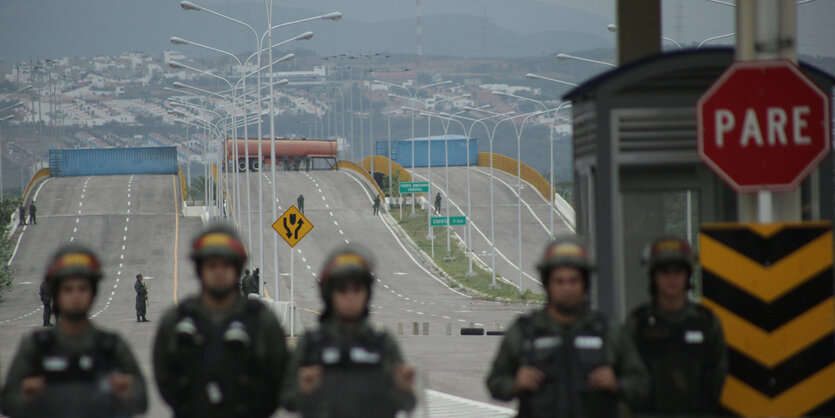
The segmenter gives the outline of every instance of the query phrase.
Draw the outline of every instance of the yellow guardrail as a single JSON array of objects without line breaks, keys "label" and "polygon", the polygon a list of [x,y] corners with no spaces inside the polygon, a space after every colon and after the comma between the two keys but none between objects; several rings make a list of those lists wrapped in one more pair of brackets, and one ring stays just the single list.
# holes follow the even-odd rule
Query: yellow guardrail
[{"label": "yellow guardrail", "polygon": [[[398,182],[414,182],[413,177],[407,169],[401,165],[393,161],[391,161],[392,174],[398,179]],[[389,159],[384,156],[374,156],[374,171],[387,175],[388,175]],[[371,171],[371,157],[367,157],[361,162],[363,169],[370,173]],[[416,196],[423,196],[423,193],[417,193]]]},{"label": "yellow guardrail", "polygon": [[[537,171],[533,167],[521,162],[521,178],[533,186],[543,197],[548,202],[551,196],[549,192],[550,186],[548,181]],[[504,171],[514,176],[517,176],[518,163],[516,159],[504,155],[493,153],[493,168]],[[479,152],[479,159],[478,166],[483,167],[490,167],[490,152]],[[556,189],[552,190],[556,195]]]},{"label": "yellow guardrail", "polygon": [[187,196],[186,180],[185,175],[181,167],[179,165],[178,167],[178,174],[180,178],[181,188],[181,197],[183,201],[185,201]]},{"label": "yellow guardrail", "polygon": [[[412,176],[406,168],[391,160],[391,166],[392,174],[396,176],[400,181],[411,182],[413,181]],[[390,161],[386,156],[373,156],[374,160],[374,171],[388,175],[389,161]],[[369,172],[371,171],[371,157],[366,157],[362,162],[362,168]]]},{"label": "yellow guardrail", "polygon": [[366,180],[368,180],[370,184],[372,184],[377,191],[381,199],[385,199],[385,195],[374,180],[370,174],[359,165],[350,161],[344,160],[339,160],[337,163],[337,169],[348,169],[359,173],[364,176]]},{"label": "yellow guardrail", "polygon": [[50,168],[42,168],[33,175],[25,189],[24,193],[22,197],[22,202],[26,202],[31,189],[33,186],[39,179],[50,176]]}]

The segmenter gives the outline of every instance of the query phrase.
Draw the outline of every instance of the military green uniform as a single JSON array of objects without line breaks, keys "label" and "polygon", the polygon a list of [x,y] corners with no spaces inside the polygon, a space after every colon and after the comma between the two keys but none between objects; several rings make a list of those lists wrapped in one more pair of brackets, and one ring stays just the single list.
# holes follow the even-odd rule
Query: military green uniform
[{"label": "military green uniform", "polygon": [[[144,412],[148,408],[144,379],[130,350],[122,338],[116,334],[103,331],[90,324],[82,334],[75,336],[68,336],[58,327],[37,331],[24,337],[12,362],[2,394],[2,412],[12,417],[101,417],[128,416]],[[124,373],[134,376],[133,394],[129,401],[122,401],[113,394],[106,379],[113,372]],[[46,380],[43,392],[35,399],[29,402],[24,401],[21,387],[23,378],[42,375]]]},{"label": "military green uniform", "polygon": [[673,417],[678,416],[710,416],[716,411],[727,370],[727,350],[720,322],[716,316],[705,307],[688,302],[682,311],[673,313],[664,312],[651,303],[639,307],[633,311],[626,323],[626,332],[632,337],[652,378],[652,393],[640,402],[635,409],[641,416]]},{"label": "military green uniform", "polygon": [[176,417],[227,418],[251,418],[268,417],[278,408],[281,382],[288,357],[284,332],[273,314],[259,301],[239,298],[232,307],[223,312],[209,311],[200,299],[200,297],[189,299],[170,309],[163,317],[154,342],[153,363],[157,385],[163,398],[172,408]]},{"label": "military green uniform", "polygon": [[[619,416],[618,407],[619,398],[631,403],[645,396],[649,389],[648,375],[631,340],[625,335],[617,324],[592,311],[586,311],[568,326],[560,325],[549,316],[546,307],[521,318],[509,329],[494,361],[487,380],[488,388],[494,398],[506,401],[519,397],[519,417],[565,417],[578,418],[592,417],[609,418]],[[587,380],[588,374],[599,366],[612,366],[620,387],[618,395],[588,387]],[[515,375],[521,366],[534,366],[546,376],[537,392],[514,393]]]},{"label": "military green uniform", "polygon": [[[317,328],[306,332],[299,342],[288,368],[282,405],[292,411],[300,411],[303,417],[329,418],[333,417],[348,418],[393,418],[399,410],[412,410],[416,402],[413,394],[400,391],[394,383],[394,370],[396,365],[404,362],[396,341],[386,332],[374,329],[364,319],[353,331],[341,326],[334,320],[326,320]],[[311,395],[301,395],[297,382],[299,367],[320,365],[324,367],[321,386]]]},{"label": "military green uniform", "polygon": [[44,280],[40,286],[39,292],[40,300],[42,301],[43,309],[43,326],[51,326],[52,308],[52,299],[48,284]]},{"label": "military green uniform", "polygon": [[146,317],[147,299],[148,301],[147,289],[143,282],[136,280],[134,287],[136,294],[135,306],[137,318],[137,322],[143,322],[147,321]]}]

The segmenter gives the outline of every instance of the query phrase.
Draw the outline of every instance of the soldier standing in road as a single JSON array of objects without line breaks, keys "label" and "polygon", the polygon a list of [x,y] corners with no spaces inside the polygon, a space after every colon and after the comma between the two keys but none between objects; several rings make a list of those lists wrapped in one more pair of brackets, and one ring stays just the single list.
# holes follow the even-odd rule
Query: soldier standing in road
[{"label": "soldier standing in road", "polygon": [[379,195],[375,195],[375,197],[373,201],[373,214],[376,215],[379,213],[379,209],[381,201]]},{"label": "soldier standing in road", "polygon": [[226,418],[267,418],[279,407],[280,387],[288,356],[284,332],[273,314],[259,300],[242,298],[238,290],[238,281],[247,258],[247,252],[236,230],[226,224],[214,224],[205,228],[193,241],[191,254],[200,284],[200,293],[181,302],[165,314],[156,335],[153,348],[153,359],[156,381],[161,395],[173,410],[175,417]]},{"label": "soldier standing in road", "polygon": [[626,331],[634,340],[652,379],[652,389],[650,395],[637,405],[636,410],[641,416],[676,417],[712,416],[716,411],[727,371],[727,350],[721,325],[717,317],[708,309],[689,301],[687,294],[691,286],[690,278],[693,270],[694,258],[690,244],[685,239],[666,237],[656,240],[646,248],[644,261],[648,266],[651,301],[635,309],[627,320]]},{"label": "soldier standing in road", "polygon": [[245,296],[247,295],[246,290],[249,287],[248,282],[249,282],[251,278],[250,271],[249,269],[244,269],[244,274],[240,281],[240,285],[241,293]]},{"label": "soldier standing in road", "polygon": [[438,192],[435,198],[434,207],[435,205],[435,213],[440,213],[441,207],[441,203],[442,199],[441,194],[442,193]]},{"label": "soldier standing in road", "polygon": [[242,291],[244,296],[246,297],[250,294],[259,294],[258,288],[257,281],[258,268],[251,276],[247,269],[247,273],[242,281]]},{"label": "soldier standing in road", "polygon": [[26,219],[26,210],[22,202],[21,202],[18,209],[19,211],[19,225],[25,225],[27,224]]},{"label": "soldier standing in road", "polygon": [[304,213],[304,198],[303,194],[300,194],[297,199],[297,205],[299,210],[303,215]]},{"label": "soldier standing in road", "polygon": [[252,278],[252,288],[250,293],[252,293],[259,294],[260,284],[260,267],[259,267],[254,270]]},{"label": "soldier standing in road", "polygon": [[615,322],[588,308],[586,300],[593,264],[586,248],[573,238],[561,238],[548,245],[543,258],[538,267],[547,296],[546,307],[519,318],[508,331],[500,347],[487,380],[487,387],[494,398],[506,401],[519,397],[519,417],[578,417],[610,418],[619,416],[619,401],[623,399],[631,403],[645,396],[649,389],[649,378],[632,341]]},{"label": "soldier standing in road", "polygon": [[148,291],[147,287],[144,282],[142,274],[137,274],[135,283],[134,288],[136,292],[136,297],[135,306],[136,310],[137,322],[149,322],[146,318],[146,311],[148,303]]},{"label": "soldier standing in road", "polygon": [[56,314],[61,318],[55,327],[34,332],[23,339],[11,365],[0,401],[3,413],[12,417],[126,417],[145,412],[148,407],[144,379],[128,346],[119,335],[101,330],[92,324],[88,318],[102,274],[98,257],[86,247],[74,243],[59,249],[48,265],[45,280],[53,297]]},{"label": "soldier standing in road", "polygon": [[33,224],[37,224],[36,219],[36,215],[37,209],[33,200],[30,204],[29,209],[29,214],[30,222]]},{"label": "soldier standing in road", "polygon": [[40,299],[42,303],[43,307],[43,327],[51,326],[52,308],[52,298],[50,292],[49,287],[45,281],[43,281],[40,286],[39,293]]},{"label": "soldier standing in road", "polygon": [[300,411],[302,417],[331,418],[392,418],[401,410],[411,410],[415,405],[414,384],[414,369],[405,364],[396,341],[386,332],[375,329],[367,322],[373,279],[372,261],[363,248],[346,245],[334,251],[328,258],[320,276],[320,288],[325,307],[318,328],[308,330],[299,341],[288,369],[283,406],[292,411]]}]

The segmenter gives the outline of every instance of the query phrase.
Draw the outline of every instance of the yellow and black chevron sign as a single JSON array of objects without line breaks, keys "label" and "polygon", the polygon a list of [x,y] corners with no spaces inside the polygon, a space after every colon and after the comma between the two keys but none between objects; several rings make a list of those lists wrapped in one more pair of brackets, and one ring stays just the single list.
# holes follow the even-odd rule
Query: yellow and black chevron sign
[{"label": "yellow and black chevron sign", "polygon": [[833,232],[829,222],[770,224],[703,224],[700,235],[700,254],[703,282],[703,304],[712,310],[721,320],[729,350],[729,373],[721,398],[722,406],[730,412],[744,416],[835,416],[835,301],[833,283]]}]

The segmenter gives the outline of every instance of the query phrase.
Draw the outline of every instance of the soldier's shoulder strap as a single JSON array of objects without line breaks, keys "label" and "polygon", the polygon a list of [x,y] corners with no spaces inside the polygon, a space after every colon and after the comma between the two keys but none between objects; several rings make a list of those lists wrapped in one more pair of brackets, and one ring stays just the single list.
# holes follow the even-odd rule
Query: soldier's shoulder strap
[{"label": "soldier's shoulder strap", "polygon": [[521,331],[525,339],[532,339],[536,337],[537,328],[535,322],[534,317],[536,314],[536,312],[533,312],[521,315],[516,319],[516,320],[513,326],[518,327]]},{"label": "soldier's shoulder strap", "polygon": [[176,307],[177,321],[181,320],[187,317],[192,317],[192,319],[196,319],[196,305],[198,301],[197,297],[191,297],[187,298],[180,303]]},{"label": "soldier's shoulder strap", "polygon": [[608,332],[609,328],[609,319],[603,313],[596,311],[592,311],[588,314],[592,317],[590,324],[591,329],[596,333],[601,336],[605,336]]},{"label": "soldier's shoulder strap", "polygon": [[48,351],[53,348],[56,341],[53,329],[44,329],[33,332],[32,338],[36,350],[39,354]]},{"label": "soldier's shoulder strap", "polygon": [[96,350],[101,353],[115,353],[116,348],[120,339],[117,334],[110,332],[96,329],[96,334],[94,338]]}]

